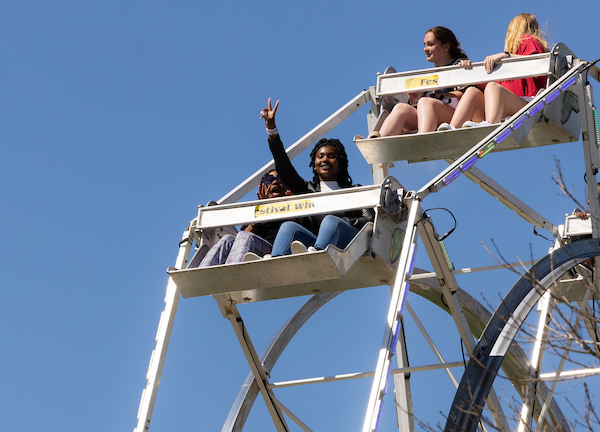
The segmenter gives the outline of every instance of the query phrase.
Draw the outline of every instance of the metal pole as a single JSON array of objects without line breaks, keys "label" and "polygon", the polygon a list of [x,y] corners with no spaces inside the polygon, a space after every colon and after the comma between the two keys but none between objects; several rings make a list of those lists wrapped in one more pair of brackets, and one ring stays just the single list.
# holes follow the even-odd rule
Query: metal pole
[{"label": "metal pole", "polygon": [[[153,410],[160,381],[175,317],[178,305],[180,294],[173,280],[169,279],[166,292],[165,303],[165,308],[161,316],[156,337],[156,347],[152,353],[146,380],[147,384],[142,394],[137,418],[138,422],[134,432],[144,432],[149,430]],[[184,268],[188,260],[191,251],[192,239],[190,235],[190,227],[184,231],[180,245],[176,263],[178,269]]]},{"label": "metal pole", "polygon": [[410,273],[418,235],[415,224],[421,215],[419,198],[412,192],[405,200],[409,210],[406,232],[399,259],[398,270],[393,286],[392,295],[387,317],[387,322],[370,395],[362,431],[367,432],[377,431],[383,402],[383,397],[387,389],[387,385],[395,336],[399,327],[399,321],[403,311],[403,304],[408,293]]}]

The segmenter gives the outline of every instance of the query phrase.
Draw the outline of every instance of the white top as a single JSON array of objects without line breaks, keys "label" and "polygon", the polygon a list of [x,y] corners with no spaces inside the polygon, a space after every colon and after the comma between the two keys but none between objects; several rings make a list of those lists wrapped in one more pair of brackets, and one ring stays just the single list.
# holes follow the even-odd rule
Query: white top
[{"label": "white top", "polygon": [[337,181],[321,181],[320,184],[321,192],[326,192],[341,189]]}]

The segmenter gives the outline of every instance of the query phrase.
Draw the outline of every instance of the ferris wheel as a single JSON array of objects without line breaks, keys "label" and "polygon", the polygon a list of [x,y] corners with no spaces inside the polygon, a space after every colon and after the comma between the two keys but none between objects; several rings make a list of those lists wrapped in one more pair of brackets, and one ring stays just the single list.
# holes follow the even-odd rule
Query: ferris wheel
[{"label": "ferris wheel", "polygon": [[[561,43],[545,54],[503,60],[494,80],[546,75],[549,85],[523,108],[502,123],[482,127],[386,137],[365,138],[356,136],[354,141],[373,170],[374,185],[313,194],[247,202],[235,202],[257,185],[263,172],[274,167],[271,161],[215,205],[203,206],[184,233],[175,265],[169,271],[170,281],[147,377],[147,386],[142,395],[135,432],[148,431],[179,299],[213,295],[223,316],[229,320],[251,370],[225,420],[222,431],[241,431],[260,394],[276,431],[321,430],[317,425],[309,425],[277,396],[279,389],[360,379],[372,382],[361,431],[380,431],[383,409],[394,411],[399,431],[425,430],[429,427],[418,422],[427,408],[416,406],[411,387],[414,376],[435,371],[445,373],[452,385],[448,395],[445,431],[502,430],[569,431],[573,430],[556,395],[573,381],[600,374],[600,283],[595,276],[596,257],[600,256],[599,227],[600,204],[594,179],[600,166],[598,124],[589,78],[600,80],[600,70],[592,63],[580,60]],[[556,243],[547,256],[529,263],[519,263],[523,273],[494,310],[483,305],[459,286],[456,277],[460,273],[518,267],[511,262],[484,269],[455,269],[443,241],[448,233],[439,236],[433,219],[424,208],[427,197],[452,187],[452,181],[464,175],[535,227],[549,231]],[[321,309],[348,290],[389,286],[391,293],[376,364],[373,370],[276,382],[272,374],[274,367],[299,330]],[[586,220],[570,216],[563,225],[555,226],[478,169],[477,162],[493,153],[578,141],[581,132],[591,212]],[[260,223],[290,218],[290,209],[299,217],[365,208],[375,209],[375,220],[365,225],[345,249],[330,246],[321,251],[211,267],[195,266],[227,228],[255,221],[260,207]],[[431,70],[398,73],[393,70],[378,76],[376,86],[361,93],[287,150],[293,156],[304,150],[364,104],[371,101],[370,130],[378,129],[393,103],[403,103],[405,93],[492,81],[481,63],[474,63],[471,74],[456,66],[442,68],[431,81]],[[288,320],[259,355],[238,306],[301,296],[309,298]],[[461,340],[465,357],[449,361],[440,353],[413,302],[416,296],[438,313],[448,314],[450,325],[435,330]],[[394,161],[446,160],[450,164],[419,190],[408,190],[388,172]],[[431,273],[414,267],[419,240],[433,269]],[[436,363],[415,363],[411,350],[424,348],[434,353]],[[493,386],[498,379],[509,382],[518,400],[509,400]],[[408,325],[419,330],[422,347],[407,342]]]}]

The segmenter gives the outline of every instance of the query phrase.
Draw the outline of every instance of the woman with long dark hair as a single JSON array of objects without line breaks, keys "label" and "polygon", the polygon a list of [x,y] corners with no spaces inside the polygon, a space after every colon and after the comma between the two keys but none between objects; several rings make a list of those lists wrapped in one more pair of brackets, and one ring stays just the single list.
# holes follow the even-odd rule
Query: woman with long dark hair
[{"label": "woman with long dark hair", "polygon": [[[370,138],[384,136],[398,135],[408,131],[417,130],[421,133],[434,131],[441,123],[450,122],[455,109],[462,94],[460,90],[453,88],[446,88],[433,91],[409,94],[410,104],[402,103],[396,104],[377,132],[373,131],[369,136]],[[472,65],[453,32],[447,28],[438,26],[430,29],[424,35],[424,51],[427,61],[432,62],[435,67],[458,65],[468,69]]]},{"label": "woman with long dark hair", "polygon": [[[348,158],[344,147],[338,139],[322,139],[316,143],[311,153],[309,166],[313,169],[313,181],[306,181],[296,171],[286,153],[275,124],[275,113],[279,104],[278,100],[272,109],[270,97],[267,106],[261,112],[261,118],[264,118],[268,134],[269,146],[275,161],[276,169],[283,181],[290,189],[293,194],[299,194],[329,191],[352,187],[352,180],[348,172]],[[301,251],[306,247],[308,251],[323,250],[330,244],[344,249],[367,221],[373,220],[373,209],[366,209],[319,217],[314,217],[318,230],[314,233],[294,222],[284,222],[279,230],[273,244],[272,257],[290,254],[292,250],[292,244],[299,246]]]}]

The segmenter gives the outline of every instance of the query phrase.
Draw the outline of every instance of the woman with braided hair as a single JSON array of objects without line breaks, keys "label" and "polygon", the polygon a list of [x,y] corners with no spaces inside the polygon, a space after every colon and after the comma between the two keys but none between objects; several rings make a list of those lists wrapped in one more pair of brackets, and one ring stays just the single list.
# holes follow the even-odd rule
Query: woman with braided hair
[{"label": "woman with braided hair", "polygon": [[[348,172],[348,160],[346,152],[341,142],[336,139],[322,139],[316,143],[311,153],[309,166],[313,168],[313,181],[305,181],[296,171],[286,153],[275,124],[275,113],[279,104],[278,100],[272,109],[270,97],[266,108],[261,111],[261,118],[265,119],[268,136],[269,146],[274,158],[276,169],[283,181],[290,189],[293,194],[299,194],[330,191],[352,187],[352,180]],[[272,257],[291,254],[292,242],[303,250],[303,245],[309,251],[324,250],[330,243],[340,248],[345,248],[362,227],[374,218],[374,213],[372,209],[365,209],[338,213],[340,214],[313,217],[314,223],[318,228],[316,235],[302,226],[294,222],[284,222],[278,232],[273,244]]]}]

